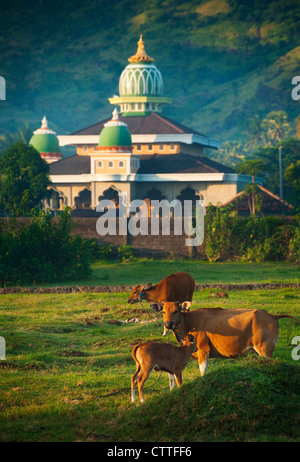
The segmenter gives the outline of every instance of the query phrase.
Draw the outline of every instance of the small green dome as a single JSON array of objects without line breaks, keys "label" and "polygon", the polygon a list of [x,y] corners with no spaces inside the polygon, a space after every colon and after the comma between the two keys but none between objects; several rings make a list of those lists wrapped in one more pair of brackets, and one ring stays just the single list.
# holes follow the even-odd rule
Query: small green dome
[{"label": "small green dome", "polygon": [[55,132],[49,129],[46,118],[45,116],[42,121],[42,127],[34,132],[32,137],[29,142],[29,145],[33,146],[39,153],[60,153],[59,142]]},{"label": "small green dome", "polygon": [[110,121],[105,124],[100,134],[99,143],[99,147],[104,148],[123,147],[121,148],[131,149],[132,145],[131,135],[126,123],[120,121],[119,119],[117,110],[115,109],[113,113],[113,117]]},{"label": "small green dome", "polygon": [[33,135],[29,143],[29,145],[33,146],[39,153],[59,153],[60,151],[59,143],[57,138],[56,135],[50,134],[37,134]]}]

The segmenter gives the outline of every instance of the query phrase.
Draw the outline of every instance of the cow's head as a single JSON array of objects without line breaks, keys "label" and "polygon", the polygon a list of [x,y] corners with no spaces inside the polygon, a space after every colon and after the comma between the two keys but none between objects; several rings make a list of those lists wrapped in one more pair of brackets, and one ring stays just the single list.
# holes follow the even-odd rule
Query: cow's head
[{"label": "cow's head", "polygon": [[191,305],[191,301],[186,301],[181,303],[177,301],[178,302],[163,302],[160,304],[156,302],[151,304],[150,307],[156,311],[162,311],[164,321],[164,325],[167,329],[172,330],[178,325],[181,319],[181,312],[188,311]]},{"label": "cow's head", "polygon": [[184,346],[188,346],[192,345],[193,347],[192,353],[195,353],[198,349],[196,339],[191,332],[185,338],[182,344]]},{"label": "cow's head", "polygon": [[145,285],[138,285],[134,287],[132,291],[128,300],[128,303],[132,304],[143,300],[145,298],[146,292],[152,285],[152,283],[148,283]]}]

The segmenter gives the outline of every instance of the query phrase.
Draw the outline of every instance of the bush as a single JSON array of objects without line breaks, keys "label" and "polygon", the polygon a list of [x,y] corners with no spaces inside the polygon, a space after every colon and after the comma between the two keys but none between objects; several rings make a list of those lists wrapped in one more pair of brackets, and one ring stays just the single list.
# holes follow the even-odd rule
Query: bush
[{"label": "bush", "polygon": [[133,251],[132,246],[128,245],[121,245],[123,246],[119,246],[117,250],[118,252],[118,258],[122,260],[123,262],[129,259],[132,259],[133,257]]},{"label": "bush", "polygon": [[219,259],[240,259],[254,261],[258,262],[283,260],[288,258],[293,261],[300,262],[300,221],[292,224],[287,224],[281,219],[274,217],[259,217],[252,215],[246,218],[237,216],[229,207],[214,207],[210,205],[207,209],[207,213],[205,217],[205,252],[209,261],[213,262]]},{"label": "bush", "polygon": [[295,230],[295,233],[292,239],[290,240],[289,245],[289,258],[290,260],[295,262],[296,263],[300,263],[300,221],[299,219],[298,225]]},{"label": "bush", "polygon": [[40,212],[37,217],[33,217],[29,225],[20,224],[18,230],[14,218],[6,228],[1,222],[0,231],[0,284],[13,284],[55,282],[76,279],[87,276],[91,273],[90,266],[92,255],[92,243],[78,235],[71,235],[72,224],[70,213],[70,207],[66,209],[55,222],[50,213]]}]

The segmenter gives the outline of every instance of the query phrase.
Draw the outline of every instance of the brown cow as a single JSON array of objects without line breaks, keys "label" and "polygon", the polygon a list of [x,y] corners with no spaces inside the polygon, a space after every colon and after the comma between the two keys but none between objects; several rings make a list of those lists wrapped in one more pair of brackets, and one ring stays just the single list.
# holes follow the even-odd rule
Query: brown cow
[{"label": "brown cow", "polygon": [[[195,281],[187,272],[176,272],[166,277],[157,284],[153,285],[149,283],[145,285],[138,285],[134,287],[128,301],[131,304],[144,300],[148,302],[156,302],[159,304],[166,301],[171,301],[178,300],[179,302],[192,301],[192,297],[195,289]],[[166,330],[164,330],[164,335],[166,335]]]},{"label": "brown cow", "polygon": [[170,391],[175,386],[174,375],[178,388],[182,382],[182,371],[186,366],[192,354],[197,351],[195,339],[190,333],[186,338],[182,346],[179,347],[169,344],[151,342],[135,345],[132,350],[132,356],[136,364],[136,371],[131,380],[131,399],[133,403],[135,400],[135,392],[136,384],[138,383],[139,396],[141,402],[144,402],[143,389],[144,384],[152,371],[153,370],[157,371],[161,370],[169,373]]},{"label": "brown cow", "polygon": [[134,287],[128,301],[131,304],[144,300],[151,302],[161,303],[161,302],[178,300],[179,302],[192,301],[192,298],[195,287],[195,281],[187,272],[176,272],[166,277],[157,284],[147,283],[146,285],[138,285]]},{"label": "brown cow", "polygon": [[157,311],[163,310],[164,326],[168,329],[173,331],[178,342],[181,343],[182,339],[190,332],[194,335],[197,341],[198,350],[197,354],[199,365],[201,376],[205,374],[209,357],[215,358],[220,357],[237,357],[247,350],[252,349],[262,356],[271,358],[279,336],[279,331],[278,320],[284,317],[288,317],[293,319],[300,323],[295,317],[285,314],[273,315],[263,310],[257,309],[233,309],[209,308],[197,309],[187,312],[191,304],[188,300],[181,304],[177,302],[166,302],[160,305],[156,303],[150,306]]}]

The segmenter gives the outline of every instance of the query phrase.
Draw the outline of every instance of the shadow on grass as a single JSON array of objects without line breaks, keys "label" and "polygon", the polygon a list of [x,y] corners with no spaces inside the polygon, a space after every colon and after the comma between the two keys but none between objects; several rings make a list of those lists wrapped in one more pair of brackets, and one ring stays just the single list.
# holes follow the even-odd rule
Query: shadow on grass
[{"label": "shadow on grass", "polygon": [[109,432],[115,441],[179,442],[224,441],[300,441],[300,403],[299,396],[300,382],[299,365],[253,357],[248,357],[238,362],[230,361],[223,367],[219,364],[216,369],[188,383],[184,383],[180,389],[162,392],[160,396],[152,399],[145,393],[145,405],[134,405],[116,421],[108,423],[107,428],[113,425]]}]

